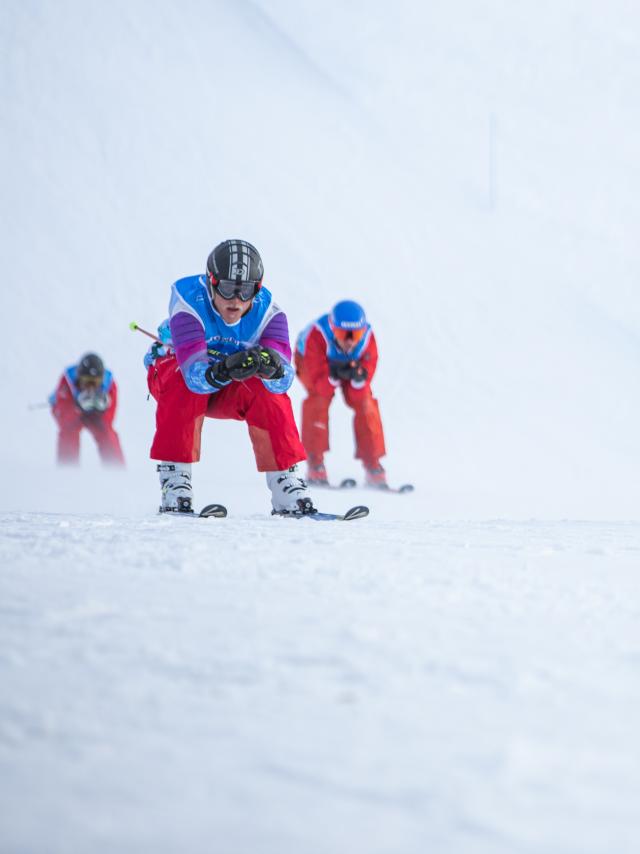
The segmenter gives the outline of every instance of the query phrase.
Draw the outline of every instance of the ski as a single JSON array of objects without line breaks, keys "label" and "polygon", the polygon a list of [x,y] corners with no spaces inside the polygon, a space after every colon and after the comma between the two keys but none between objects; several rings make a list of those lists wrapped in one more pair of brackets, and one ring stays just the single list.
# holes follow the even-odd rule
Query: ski
[{"label": "ski", "polygon": [[176,517],[189,518],[223,518],[227,516],[227,509],[224,505],[218,504],[209,504],[202,508],[201,512],[189,511],[177,511],[165,510],[161,507],[158,509],[160,514]]},{"label": "ski", "polygon": [[326,513],[317,510],[305,513],[291,513],[272,510],[272,515],[280,516],[285,518],[302,519],[307,519],[315,521],[350,521],[366,517],[369,513],[369,508],[363,505],[358,505],[349,509],[343,514]]},{"label": "ski", "polygon": [[356,481],[352,478],[345,478],[338,484],[333,484],[329,482],[321,482],[307,481],[310,487],[316,487],[320,489],[338,490],[351,489],[356,487],[357,485]]},{"label": "ski", "polygon": [[[370,490],[394,494],[406,494],[414,491],[415,488],[413,484],[407,483],[397,487],[393,487],[386,484],[377,486],[370,484],[362,484],[362,487]],[[308,481],[310,487],[316,487],[320,489],[338,490],[353,489],[359,486],[354,478],[345,478],[339,484],[323,483],[315,483],[312,481]]]},{"label": "ski", "polygon": [[378,486],[367,484],[366,483],[365,488],[375,491],[394,494],[406,494],[414,491],[415,488],[413,484],[408,483],[397,487],[392,487],[385,484]]}]

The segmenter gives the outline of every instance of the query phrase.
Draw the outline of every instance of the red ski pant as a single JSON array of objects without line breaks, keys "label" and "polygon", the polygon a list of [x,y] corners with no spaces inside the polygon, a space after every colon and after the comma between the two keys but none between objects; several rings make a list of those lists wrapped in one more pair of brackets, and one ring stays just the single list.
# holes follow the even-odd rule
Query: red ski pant
[{"label": "red ski pant", "polygon": [[258,471],[264,472],[284,470],[306,458],[294,418],[290,400],[287,394],[276,394],[269,392],[260,379],[254,377],[243,382],[233,382],[215,394],[210,395],[193,393],[187,388],[174,356],[158,359],[148,370],[149,390],[157,402],[155,434],[150,453],[152,459],[186,463],[200,461],[201,433],[204,418],[231,419],[247,422]]},{"label": "red ski pant", "polygon": [[[361,389],[353,389],[349,382],[341,382],[341,388],[346,405],[354,411],[353,424],[355,443],[355,457],[361,460],[368,469],[378,467],[380,458],[386,454],[383,429],[377,400],[373,396],[369,385]],[[309,391],[309,395],[302,403],[302,442],[309,458],[322,459],[323,454],[330,448],[329,439],[329,411],[335,392],[328,394],[319,394]]]},{"label": "red ski pant", "polygon": [[80,435],[83,428],[87,429],[95,439],[100,457],[103,463],[116,466],[124,466],[125,462],[118,435],[110,422],[97,416],[95,418],[87,417],[83,420],[61,424],[58,435],[57,450],[57,460],[59,464],[68,465],[75,465],[79,463],[80,457]]}]

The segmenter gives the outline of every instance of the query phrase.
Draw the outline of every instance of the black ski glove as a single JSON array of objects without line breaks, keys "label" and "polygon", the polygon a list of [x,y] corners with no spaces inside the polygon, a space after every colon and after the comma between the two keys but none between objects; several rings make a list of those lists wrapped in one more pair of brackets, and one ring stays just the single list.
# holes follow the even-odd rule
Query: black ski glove
[{"label": "black ski glove", "polygon": [[348,369],[350,377],[350,368],[349,363],[344,362],[340,361],[329,361],[329,374],[332,380],[340,380],[345,379],[344,373]]},{"label": "black ski glove", "polygon": [[352,378],[353,368],[353,363],[336,360],[331,362],[330,363],[330,375],[333,380],[348,381]]},{"label": "black ski glove", "polygon": [[366,368],[362,366],[361,362],[355,362],[352,371],[351,380],[355,382],[362,383],[366,381],[368,377],[368,372]]},{"label": "black ski glove", "polygon": [[268,347],[262,347],[259,352],[260,354],[260,366],[257,373],[262,378],[270,380],[281,379],[284,375],[284,368],[282,364],[282,359],[279,353],[273,349]]},{"label": "black ski glove", "polygon": [[261,364],[260,348],[250,348],[252,349],[237,352],[229,356],[225,360],[225,365],[229,376],[232,380],[239,381],[245,380],[255,375],[260,368]]},{"label": "black ski glove", "polygon": [[231,379],[225,363],[224,359],[210,364],[205,373],[205,379],[213,388],[218,390],[224,387],[230,383]]},{"label": "black ski glove", "polygon": [[368,376],[367,370],[363,367],[359,361],[355,360],[348,362],[335,360],[330,363],[330,375],[333,380],[348,381],[353,380],[357,382],[362,382],[366,380]]}]

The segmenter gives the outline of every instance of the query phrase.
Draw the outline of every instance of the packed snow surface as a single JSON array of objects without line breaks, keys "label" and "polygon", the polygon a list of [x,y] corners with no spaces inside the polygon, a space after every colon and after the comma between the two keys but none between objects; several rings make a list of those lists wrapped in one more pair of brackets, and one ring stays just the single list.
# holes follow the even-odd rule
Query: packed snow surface
[{"label": "packed snow surface", "polygon": [[640,613],[639,598],[640,524],[586,523],[385,521],[380,500],[376,515],[358,522],[325,524],[252,515],[206,520],[76,513],[2,514],[4,567],[0,597],[2,852],[273,852],[408,852],[635,852],[639,836],[637,723],[640,710]]}]

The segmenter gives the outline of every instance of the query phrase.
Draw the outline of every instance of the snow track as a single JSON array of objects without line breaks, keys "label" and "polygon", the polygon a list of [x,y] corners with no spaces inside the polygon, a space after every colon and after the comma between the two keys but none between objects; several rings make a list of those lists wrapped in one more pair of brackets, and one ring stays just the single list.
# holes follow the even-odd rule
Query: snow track
[{"label": "snow track", "polygon": [[62,853],[67,851],[312,852],[371,852],[635,852],[640,826],[637,809],[640,639],[639,599],[640,525],[628,523],[386,522],[372,517],[354,526],[315,526],[264,517],[189,522],[165,517],[125,519],[102,515],[0,514],[2,561],[0,600],[0,762],[3,851]]}]

